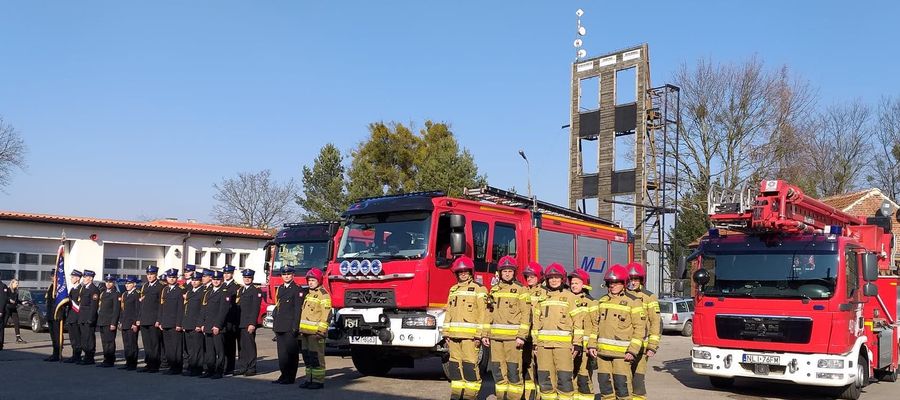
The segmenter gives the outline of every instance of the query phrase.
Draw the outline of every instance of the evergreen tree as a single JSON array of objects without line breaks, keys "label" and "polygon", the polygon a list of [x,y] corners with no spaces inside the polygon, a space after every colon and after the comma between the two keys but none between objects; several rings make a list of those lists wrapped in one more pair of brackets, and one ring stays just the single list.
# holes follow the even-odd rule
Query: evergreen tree
[{"label": "evergreen tree", "polygon": [[302,170],[303,195],[296,198],[296,203],[306,211],[302,214],[303,221],[314,221],[337,220],[349,205],[344,174],[343,158],[340,151],[333,144],[329,143],[322,147],[312,167],[304,166]]}]

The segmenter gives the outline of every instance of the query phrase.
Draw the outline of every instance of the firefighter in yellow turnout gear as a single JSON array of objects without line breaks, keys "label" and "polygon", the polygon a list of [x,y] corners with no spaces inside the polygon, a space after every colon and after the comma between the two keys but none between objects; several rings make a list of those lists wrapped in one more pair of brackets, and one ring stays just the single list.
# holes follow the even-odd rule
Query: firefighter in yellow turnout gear
[{"label": "firefighter in yellow turnout gear", "polygon": [[[589,276],[587,272],[582,269],[576,268],[569,276],[569,286],[571,291],[577,298],[575,314],[575,340],[581,339],[582,347],[588,349],[592,338],[596,341],[596,329],[592,317],[596,315],[597,304],[587,291],[591,290]],[[574,400],[594,400],[592,376],[596,369],[596,360],[584,351],[580,354],[575,356],[574,363],[575,379],[574,383],[575,389]]]},{"label": "firefighter in yellow turnout gear", "polygon": [[497,271],[500,275],[499,282],[490,289],[490,304],[492,305],[490,331],[491,362],[490,367],[495,383],[496,400],[520,400],[524,392],[524,385],[521,367],[523,347],[529,334],[530,306],[531,297],[526,288],[516,280],[517,264],[513,257],[505,256],[498,261]]},{"label": "firefighter in yellow turnout gear", "polygon": [[487,336],[490,326],[488,322],[490,317],[488,309],[489,301],[486,289],[473,280],[474,262],[466,256],[461,256],[454,261],[451,270],[457,275],[458,283],[451,288],[448,297],[448,302],[441,330],[449,349],[449,373],[451,381],[451,400],[476,399],[481,387],[481,378],[478,369],[478,351],[482,342],[489,343]]},{"label": "firefighter in yellow turnout gear", "polygon": [[578,298],[562,285],[566,275],[564,268],[556,262],[547,267],[545,274],[547,282],[547,293],[544,299],[539,302],[533,317],[534,328],[532,332],[538,365],[537,377],[542,400],[572,400],[574,391],[573,386],[573,358],[579,356],[583,351],[582,336],[575,337],[575,330],[584,328],[576,327],[577,306]]},{"label": "firefighter in yellow turnout gear", "polygon": [[323,275],[322,271],[313,267],[306,275],[309,291],[304,301],[300,316],[299,328],[301,351],[306,369],[306,381],[299,386],[305,389],[323,389],[326,371],[325,360],[325,339],[331,316],[331,301],[328,292],[321,286]]},{"label": "firefighter in yellow turnout gear", "polygon": [[547,292],[543,285],[543,268],[538,262],[531,262],[523,269],[523,276],[526,278],[527,290],[530,300],[530,305],[532,312],[529,313],[530,335],[526,338],[526,342],[523,351],[523,360],[522,365],[524,385],[524,400],[537,400],[538,395],[536,378],[537,374],[537,363],[535,358],[533,337],[537,335],[533,321],[533,310],[538,306],[540,302],[546,298]]},{"label": "firefighter in yellow turnout gear", "polygon": [[646,270],[641,264],[634,262],[627,265],[629,279],[628,292],[640,298],[647,316],[647,321],[642,351],[637,361],[631,364],[633,388],[632,396],[633,400],[642,400],[646,399],[645,377],[649,358],[654,356],[659,349],[661,334],[661,327],[660,310],[657,296],[643,288],[646,277]]},{"label": "firefighter in yellow turnout gear", "polygon": [[[626,291],[624,286],[629,277],[626,268],[616,264],[604,276],[609,293],[598,300],[598,312],[596,350],[590,350],[592,354],[597,353],[599,386],[602,400],[632,400],[631,363],[637,362],[643,343],[646,321],[647,317],[642,303],[638,297]],[[593,341],[588,347],[595,347]]]}]

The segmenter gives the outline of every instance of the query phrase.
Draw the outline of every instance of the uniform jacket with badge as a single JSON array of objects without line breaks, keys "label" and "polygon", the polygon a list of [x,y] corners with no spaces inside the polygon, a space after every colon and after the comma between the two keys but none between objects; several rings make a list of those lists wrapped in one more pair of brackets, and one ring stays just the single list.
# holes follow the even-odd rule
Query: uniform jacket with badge
[{"label": "uniform jacket with badge", "polygon": [[262,293],[259,288],[251,283],[250,285],[241,287],[238,291],[236,303],[240,309],[240,318],[238,326],[241,329],[245,329],[251,325],[256,325],[258,321],[259,312],[262,299]]},{"label": "uniform jacket with badge", "polygon": [[230,306],[230,299],[225,300],[231,295],[221,287],[218,289],[212,288],[206,292],[202,304],[202,325],[207,333],[211,334],[213,328],[224,329],[227,314]]},{"label": "uniform jacket with badge", "polygon": [[590,347],[596,347],[601,355],[609,357],[623,358],[627,352],[637,356],[643,346],[646,318],[643,305],[638,297],[624,290],[618,295],[610,293],[602,297],[598,302],[599,319],[596,326],[597,339],[596,346],[590,345]]},{"label": "uniform jacket with badge", "polygon": [[489,299],[492,306],[489,338],[493,340],[514,340],[518,338],[524,340],[529,336],[531,312],[531,296],[527,289],[517,281],[507,282],[501,281],[491,287]]},{"label": "uniform jacket with badge", "polygon": [[645,326],[644,341],[644,348],[647,350],[658,351],[661,337],[661,320],[659,304],[656,295],[644,289],[632,291],[628,292],[638,297],[641,301],[647,318]]},{"label": "uniform jacket with badge", "polygon": [[283,333],[296,332],[299,328],[300,313],[302,309],[305,292],[296,283],[292,282],[289,286],[282,285],[275,287],[275,295],[276,303],[273,312],[273,331],[277,333]]},{"label": "uniform jacket with badge", "polygon": [[574,316],[576,328],[574,332],[576,342],[580,336],[582,340],[580,345],[587,347],[591,339],[596,339],[596,325],[593,318],[597,315],[598,308],[597,303],[589,294],[586,289],[575,295],[576,299],[576,307]]},{"label": "uniform jacket with badge", "polygon": [[226,318],[225,325],[227,329],[232,330],[236,329],[240,321],[240,307],[236,302],[238,292],[242,286],[233,280],[229,283],[223,282],[222,287],[228,293],[227,297],[229,304],[229,309]]},{"label": "uniform jacket with badge", "polygon": [[190,331],[194,330],[198,327],[202,326],[202,303],[206,290],[202,285],[197,288],[189,287],[185,291],[184,315],[182,321],[182,327],[186,330]]},{"label": "uniform jacket with badge", "polygon": [[532,332],[535,345],[547,348],[569,347],[573,345],[581,345],[581,337],[575,338],[575,331],[580,328],[576,322],[578,300],[572,292],[561,286],[557,289],[547,288],[544,298],[539,301],[534,311]]},{"label": "uniform jacket with badge", "polygon": [[0,315],[4,316],[7,311],[7,303],[9,302],[11,291],[7,285],[0,281]]},{"label": "uniform jacket with badge", "polygon": [[114,289],[105,289],[100,293],[98,311],[97,325],[103,327],[113,326],[118,324],[121,312],[120,299],[119,293]]},{"label": "uniform jacket with badge", "polygon": [[142,326],[153,325],[158,319],[160,302],[162,291],[164,285],[159,280],[155,280],[152,284],[148,283],[144,283],[140,290],[140,295],[139,299],[140,303],[140,310],[138,318]]},{"label": "uniform jacket with badge", "polygon": [[305,297],[300,316],[299,327],[300,333],[325,335],[327,332],[331,311],[331,301],[330,296],[322,285],[317,288],[309,291]]},{"label": "uniform jacket with badge", "polygon": [[167,329],[181,327],[183,322],[184,312],[184,287],[177,285],[168,285],[162,290],[162,294],[160,299],[159,316],[157,320],[162,328]]},{"label": "uniform jacket with badge", "polygon": [[83,288],[80,293],[79,302],[79,315],[78,320],[80,324],[96,325],[97,322],[98,312],[100,291],[98,287],[92,283]]},{"label": "uniform jacket with badge", "polygon": [[442,329],[443,336],[456,339],[470,339],[486,337],[490,326],[489,300],[487,290],[480,284],[472,280],[461,282],[451,287],[448,297],[448,302]]},{"label": "uniform jacket with badge", "polygon": [[68,292],[68,296],[69,302],[68,310],[65,321],[67,325],[73,325],[78,323],[80,313],[75,310],[78,306],[80,297],[83,287],[80,283],[73,286]]},{"label": "uniform jacket with badge", "polygon": [[119,318],[119,322],[121,325],[121,329],[125,330],[129,329],[138,321],[140,309],[140,292],[136,289],[124,292],[121,296],[120,303],[121,312]]}]

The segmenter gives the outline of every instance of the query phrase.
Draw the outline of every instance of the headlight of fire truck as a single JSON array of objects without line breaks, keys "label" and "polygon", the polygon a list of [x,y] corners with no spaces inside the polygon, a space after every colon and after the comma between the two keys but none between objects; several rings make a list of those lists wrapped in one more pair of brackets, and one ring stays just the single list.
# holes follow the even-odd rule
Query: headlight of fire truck
[{"label": "headlight of fire truck", "polygon": [[402,328],[419,329],[434,329],[436,325],[436,320],[434,316],[428,315],[418,315],[414,316],[408,316],[402,318]]},{"label": "headlight of fire truck", "polygon": [[818,368],[829,369],[843,369],[845,364],[844,359],[819,359],[817,364]]},{"label": "headlight of fire truck", "polygon": [[711,353],[708,351],[696,350],[692,350],[692,354],[693,358],[695,358],[709,360],[711,359]]}]

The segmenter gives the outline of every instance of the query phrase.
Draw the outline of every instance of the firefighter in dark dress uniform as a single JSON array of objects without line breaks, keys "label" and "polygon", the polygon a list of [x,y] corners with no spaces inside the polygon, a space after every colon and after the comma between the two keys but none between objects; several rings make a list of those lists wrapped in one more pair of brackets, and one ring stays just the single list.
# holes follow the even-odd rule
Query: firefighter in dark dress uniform
[{"label": "firefighter in dark dress uniform", "polygon": [[182,322],[185,334],[185,347],[187,355],[187,370],[183,371],[183,375],[190,376],[196,376],[201,374],[203,369],[203,359],[204,335],[202,331],[201,308],[203,297],[206,292],[205,288],[201,284],[201,274],[195,274],[191,277],[190,284],[190,288],[186,289],[185,296],[184,316]]},{"label": "firefighter in dark dress uniform", "polygon": [[82,352],[82,342],[80,336],[80,331],[78,325],[79,308],[78,305],[82,288],[81,281],[83,273],[78,270],[73,270],[70,274],[70,283],[72,286],[68,291],[68,296],[69,302],[67,306],[67,311],[65,321],[66,328],[69,334],[69,341],[72,348],[72,356],[64,361],[66,363],[75,363],[81,360]]},{"label": "firefighter in dark dress uniform", "polygon": [[256,327],[258,320],[260,305],[262,301],[262,293],[253,282],[255,271],[251,269],[246,269],[242,271],[243,285],[238,291],[236,303],[240,309],[240,320],[238,326],[240,334],[240,343],[239,347],[240,351],[234,375],[239,375],[252,376],[256,374],[256,360],[257,356],[256,335]]},{"label": "firefighter in dark dress uniform", "polygon": [[240,308],[236,303],[237,293],[241,286],[234,279],[235,266],[230,265],[223,266],[223,281],[222,288],[226,291],[229,302],[229,310],[226,317],[224,342],[226,363],[225,370],[225,375],[231,375],[234,373],[236,361],[236,355],[239,348],[238,343],[240,335],[238,325],[240,321]]},{"label": "firefighter in dark dress uniform", "polygon": [[140,333],[145,355],[145,366],[137,371],[141,372],[154,373],[158,372],[161,364],[160,353],[161,330],[160,330],[157,322],[163,286],[157,279],[158,267],[150,265],[146,270],[147,282],[143,284],[140,290],[140,309],[137,324],[140,328]]},{"label": "firefighter in dark dress uniform", "polygon": [[95,276],[95,272],[91,270],[85,269],[83,273],[82,283],[83,287],[80,294],[78,323],[82,342],[82,348],[84,356],[79,365],[90,365],[95,364],[96,340],[96,331],[100,291],[93,282]]},{"label": "firefighter in dark dress uniform", "polygon": [[139,328],[138,321],[141,303],[139,302],[140,294],[136,288],[138,281],[135,277],[127,277],[125,285],[125,291],[121,296],[120,305],[119,328],[122,332],[123,349],[125,361],[125,366],[119,368],[126,370],[136,370],[137,366],[138,348],[138,336]]},{"label": "firefighter in dark dress uniform", "polygon": [[[44,361],[55,362],[60,360],[61,352],[59,321],[65,318],[65,310],[60,310],[58,316],[56,312],[56,294],[54,291],[54,286],[52,285],[47,288],[45,296],[45,302],[46,306],[45,319],[47,322],[51,338],[52,352],[51,356],[44,359]],[[55,281],[55,268],[53,278]]]},{"label": "firefighter in dark dress uniform", "polygon": [[181,374],[183,365],[182,351],[183,331],[182,327],[184,312],[184,286],[177,284],[178,272],[175,268],[166,271],[167,286],[163,289],[160,304],[158,324],[162,332],[166,359],[170,369],[164,374],[171,375]]},{"label": "firefighter in dark dress uniform", "polygon": [[293,280],[294,266],[284,266],[282,272],[283,284],[275,288],[275,295],[276,303],[273,312],[273,330],[276,336],[278,358],[280,374],[279,378],[272,382],[278,384],[291,384],[295,383],[299,360],[299,345],[298,341],[299,319],[304,294]]},{"label": "firefighter in dark dress uniform", "polygon": [[121,311],[120,302],[120,295],[115,285],[115,277],[108,273],[104,278],[105,289],[100,294],[98,309],[97,327],[99,327],[104,360],[98,367],[110,368],[114,366],[115,361],[117,328]]},{"label": "firefighter in dark dress uniform", "polygon": [[224,341],[224,326],[229,306],[228,294],[222,287],[222,271],[215,271],[212,280],[212,288],[205,293],[201,306],[203,322],[203,332],[205,336],[205,350],[206,372],[200,376],[201,378],[222,379],[225,366]]}]

